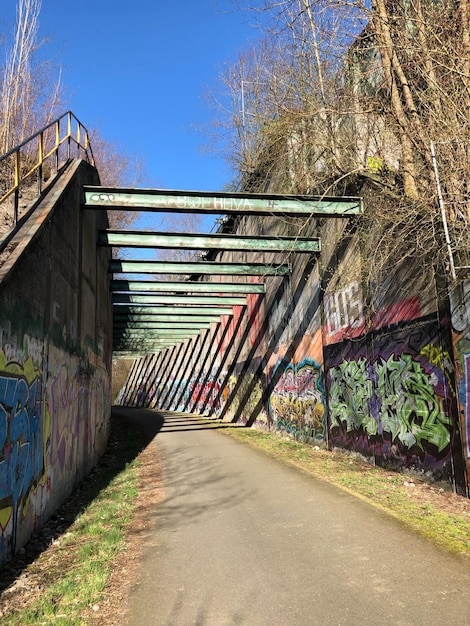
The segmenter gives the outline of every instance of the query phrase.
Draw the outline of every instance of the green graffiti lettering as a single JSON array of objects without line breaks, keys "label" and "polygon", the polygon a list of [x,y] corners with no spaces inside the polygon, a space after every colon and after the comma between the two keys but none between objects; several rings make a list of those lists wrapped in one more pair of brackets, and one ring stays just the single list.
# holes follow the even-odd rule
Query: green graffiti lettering
[{"label": "green graffiti lettering", "polygon": [[338,368],[333,368],[329,370],[331,382],[329,407],[332,426],[336,425],[340,426],[342,422],[346,422],[348,431],[353,430],[362,426],[370,434],[377,434],[377,423],[369,413],[368,400],[372,397],[373,389],[372,381],[368,378],[366,368],[366,359],[360,359],[356,361],[343,361]]},{"label": "green graffiti lettering", "polygon": [[415,444],[422,448],[425,441],[435,445],[441,452],[450,442],[450,432],[446,425],[451,425],[451,420],[445,413],[443,406],[443,399],[437,396],[431,383],[431,376],[424,371],[420,363],[412,359],[411,355],[402,355],[397,359],[390,357],[386,362],[382,361],[377,362],[375,366],[378,377],[376,394],[381,404],[380,417],[384,431],[391,432],[393,439],[398,438],[407,448]]},{"label": "green graffiti lettering", "polygon": [[[417,444],[422,450],[425,442],[435,445],[439,453],[450,444],[451,436],[449,427],[452,423],[444,408],[444,399],[436,394],[433,384],[435,374],[428,374],[423,368],[420,362],[414,361],[411,355],[403,354],[398,357],[392,355],[386,360],[379,358],[375,363],[367,365],[366,359],[362,358],[357,361],[344,361],[336,368],[330,368],[330,414],[332,427],[344,424],[349,432],[362,426],[365,432],[370,435],[376,435],[379,431],[391,433],[392,441],[398,439],[407,449]],[[374,393],[377,406],[375,418],[371,413],[368,401],[372,398]]]}]

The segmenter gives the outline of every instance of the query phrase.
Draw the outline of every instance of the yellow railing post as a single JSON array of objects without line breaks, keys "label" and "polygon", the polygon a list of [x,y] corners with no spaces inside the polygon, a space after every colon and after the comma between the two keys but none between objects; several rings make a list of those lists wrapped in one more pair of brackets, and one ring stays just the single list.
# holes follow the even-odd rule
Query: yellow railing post
[{"label": "yellow railing post", "polygon": [[38,138],[38,193],[41,194],[42,190],[43,169],[44,151],[44,135],[42,131]]},{"label": "yellow railing post", "polygon": [[20,152],[18,148],[15,153],[15,162],[14,185],[14,224],[16,225],[18,221],[19,192],[20,176],[20,169],[21,165]]},{"label": "yellow railing post", "polygon": [[77,123],[77,141],[76,139],[77,145],[77,156],[78,158],[80,153],[81,135],[81,124],[79,123]]},{"label": "yellow railing post", "polygon": [[60,118],[56,121],[55,128],[55,136],[56,134],[55,143],[55,155],[56,169],[56,173],[59,169],[59,157],[60,135]]}]

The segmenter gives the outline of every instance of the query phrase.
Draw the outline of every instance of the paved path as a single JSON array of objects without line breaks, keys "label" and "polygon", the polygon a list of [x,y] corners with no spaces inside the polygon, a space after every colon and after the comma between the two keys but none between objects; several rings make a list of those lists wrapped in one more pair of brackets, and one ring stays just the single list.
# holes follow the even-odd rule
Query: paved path
[{"label": "paved path", "polygon": [[[470,564],[449,556],[368,505],[322,482],[286,467],[206,426],[204,420],[160,413],[164,420],[156,438],[163,461],[165,500],[156,510],[154,536],[144,555],[140,580],[135,586],[130,603],[130,626],[226,626],[239,624],[249,626],[366,625],[470,625]],[[159,418],[149,412],[131,410],[131,417],[141,423]]]}]

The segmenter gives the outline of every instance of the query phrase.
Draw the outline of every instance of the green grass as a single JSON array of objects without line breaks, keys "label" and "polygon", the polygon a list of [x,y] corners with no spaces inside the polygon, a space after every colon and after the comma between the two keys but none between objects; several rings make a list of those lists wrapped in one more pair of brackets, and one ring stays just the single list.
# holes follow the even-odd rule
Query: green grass
[{"label": "green grass", "polygon": [[[118,491],[113,480],[86,509],[60,541],[60,551],[67,555],[67,562],[59,558],[61,572],[50,571],[50,582],[45,585],[41,597],[32,606],[9,617],[2,623],[15,624],[63,624],[68,626],[85,624],[81,614],[94,604],[99,602],[108,579],[112,561],[118,551],[124,549],[124,531],[132,516],[133,501],[137,494],[138,463],[134,462],[128,465],[119,476],[120,484]],[[31,573],[34,573],[34,563],[31,567]]]},{"label": "green grass", "polygon": [[0,619],[0,624],[17,625],[49,624],[71,626],[88,624],[87,612],[102,599],[114,559],[125,547],[125,531],[131,521],[138,492],[139,474],[138,456],[143,444],[139,437],[127,432],[114,432],[113,449],[106,454],[94,475],[83,482],[78,496],[72,496],[71,503],[78,499],[84,503],[68,530],[57,539],[53,557],[45,564],[48,550],[28,565],[27,569],[30,579],[39,579],[42,588],[30,605]]}]

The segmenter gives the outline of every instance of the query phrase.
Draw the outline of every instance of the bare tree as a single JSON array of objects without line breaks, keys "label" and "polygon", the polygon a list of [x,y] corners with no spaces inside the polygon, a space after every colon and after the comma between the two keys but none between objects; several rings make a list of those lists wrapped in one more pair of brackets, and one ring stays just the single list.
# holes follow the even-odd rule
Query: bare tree
[{"label": "bare tree", "polygon": [[347,50],[353,39],[344,32],[346,18],[341,19],[333,14],[329,3],[310,3],[305,0],[293,0],[265,6],[262,11],[266,35],[255,48],[242,53],[237,61],[226,69],[221,78],[227,96],[213,99],[219,105],[216,126],[224,129],[230,159],[241,174],[241,184],[246,185],[250,172],[256,171],[256,176],[248,185],[274,185],[286,191],[311,192],[329,184],[334,176],[341,176],[357,168],[357,134],[351,124],[352,115],[356,114],[352,97],[347,98],[342,74]]},{"label": "bare tree", "polygon": [[[439,171],[453,254],[465,262],[470,250],[468,222],[470,217],[468,177],[470,150],[470,126],[468,122],[470,88],[470,29],[468,1],[442,0],[435,2],[416,0],[329,1],[323,0],[269,0],[252,8],[260,17],[265,39],[224,71],[221,82],[228,96],[218,98],[218,128],[222,128],[231,161],[238,171],[237,184],[249,190],[270,190],[288,193],[349,193],[363,180],[369,180],[369,206],[364,222],[365,241],[375,241],[373,246],[364,245],[369,258],[370,282],[379,284],[379,275],[411,256],[424,266],[448,262],[449,248],[444,246],[441,207],[438,202],[435,165]],[[431,145],[435,144],[437,157],[434,162]]]},{"label": "bare tree", "polygon": [[[90,132],[90,142],[92,146],[96,165],[100,178],[101,185],[109,187],[134,187],[142,183],[147,177],[143,158],[136,154],[130,154],[116,142],[106,140],[96,128]],[[111,228],[123,229],[127,228],[139,218],[139,212],[111,210],[107,212]]]},{"label": "bare tree", "polygon": [[18,0],[14,33],[12,41],[6,41],[5,61],[0,70],[1,75],[0,84],[0,152],[4,153],[19,143],[39,127],[44,125],[54,117],[61,103],[62,93],[60,75],[50,60],[38,61],[36,52],[46,42],[38,40],[39,18],[42,4],[41,0]]}]

